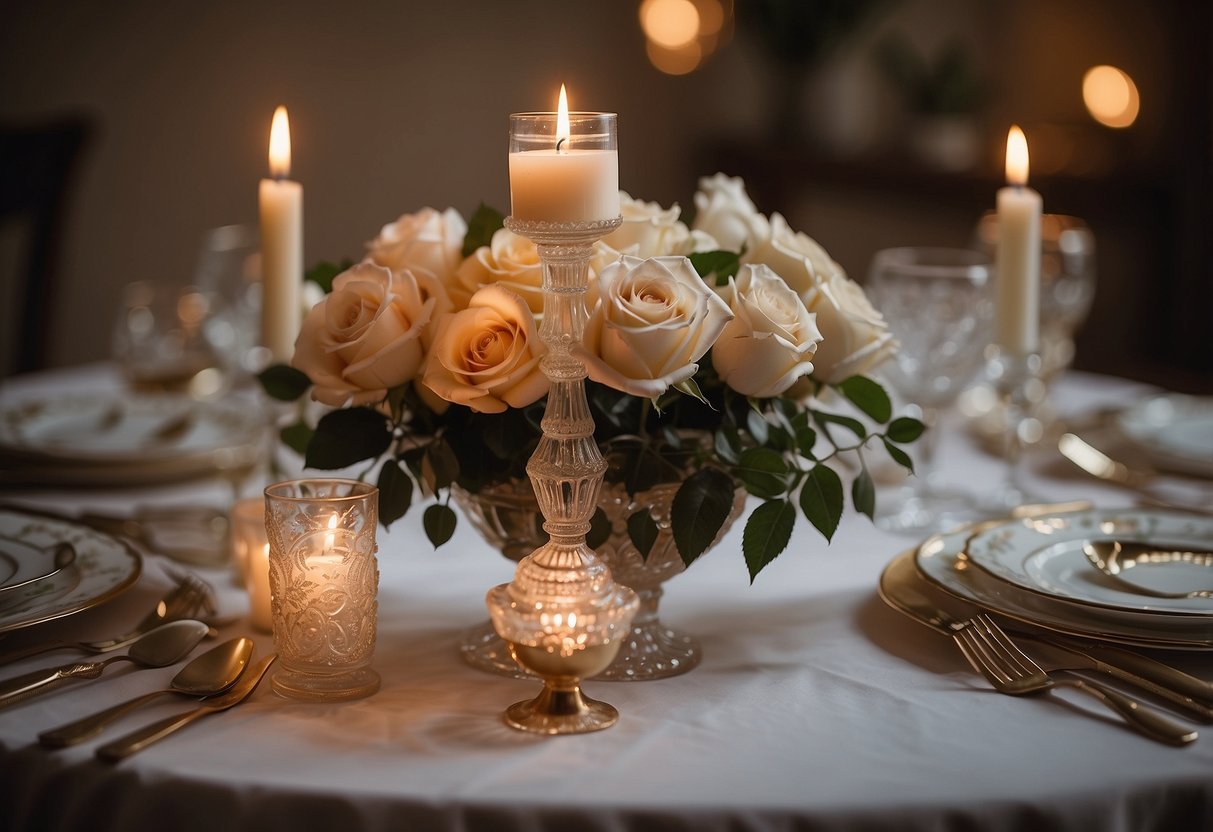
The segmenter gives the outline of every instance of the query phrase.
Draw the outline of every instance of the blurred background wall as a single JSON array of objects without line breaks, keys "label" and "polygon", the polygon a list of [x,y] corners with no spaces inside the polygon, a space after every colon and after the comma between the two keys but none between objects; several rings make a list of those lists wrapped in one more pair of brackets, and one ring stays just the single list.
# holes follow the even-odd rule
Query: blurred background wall
[{"label": "blurred background wall", "polygon": [[[507,211],[506,116],[516,110],[551,109],[559,83],[568,83],[573,107],[620,112],[621,185],[635,196],[689,207],[698,176],[719,170],[745,176],[761,211],[783,211],[795,227],[815,237],[860,281],[875,250],[889,245],[967,245],[1001,181],[1006,130],[1013,121],[1025,127],[1032,152],[1032,185],[1043,194],[1046,210],[1079,215],[1092,226],[1098,244],[1098,291],[1078,344],[1076,366],[1145,379],[1178,389],[1213,392],[1213,288],[1210,238],[1213,225],[1213,69],[1213,13],[1205,0],[644,0],[585,3],[557,0],[375,0],[349,3],[128,0],[119,4],[39,0],[0,8],[0,122],[8,138],[0,159],[29,171],[14,139],[50,125],[82,125],[83,145],[67,172],[47,274],[46,350],[36,360],[50,366],[105,358],[122,285],[136,279],[189,282],[206,228],[256,220],[256,181],[265,174],[270,115],[280,102],[291,112],[294,177],[305,185],[306,261],[355,256],[384,223],[424,205],[470,213],[482,199]],[[1083,101],[1083,74],[1105,63],[1120,69],[1136,84],[1141,108],[1129,127],[1100,125]],[[19,210],[10,210],[0,224],[0,302],[28,317],[37,311],[16,279],[26,258]],[[686,6],[695,8],[697,28],[684,32]],[[16,191],[9,171],[0,192]]]}]

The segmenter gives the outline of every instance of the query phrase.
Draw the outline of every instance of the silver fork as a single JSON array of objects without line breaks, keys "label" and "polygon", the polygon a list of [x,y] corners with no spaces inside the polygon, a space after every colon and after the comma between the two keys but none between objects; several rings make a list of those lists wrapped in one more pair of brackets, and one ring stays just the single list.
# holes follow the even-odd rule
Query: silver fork
[{"label": "silver fork", "polygon": [[16,649],[0,655],[0,666],[43,653],[63,649],[70,649],[93,654],[103,654],[125,647],[145,633],[165,623],[178,620],[200,617],[200,613],[215,613],[213,589],[198,577],[188,573],[178,573],[176,585],[158,601],[153,609],[129,632],[109,639],[94,641],[51,640]]},{"label": "silver fork", "polygon": [[1149,738],[1172,745],[1183,746],[1197,739],[1197,731],[1175,722],[1119,692],[1099,684],[1075,678],[1052,678],[1010,640],[1004,631],[986,614],[978,614],[953,633],[953,638],[970,664],[1000,692],[1012,695],[1024,695],[1047,691],[1058,686],[1072,687],[1090,695],[1118,714],[1133,728]]}]

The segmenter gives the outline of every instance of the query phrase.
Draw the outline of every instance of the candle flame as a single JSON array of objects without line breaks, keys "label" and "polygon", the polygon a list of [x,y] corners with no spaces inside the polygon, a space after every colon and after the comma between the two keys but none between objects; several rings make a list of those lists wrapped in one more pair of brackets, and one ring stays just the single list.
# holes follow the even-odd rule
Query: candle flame
[{"label": "candle flame", "polygon": [[334,531],[337,527],[338,521],[338,517],[335,513],[329,516],[327,527],[329,531],[325,535],[324,549],[326,553],[332,550],[335,545],[335,536]]},{"label": "candle flame", "polygon": [[1027,185],[1029,169],[1029,156],[1026,138],[1019,125],[1013,125],[1010,129],[1008,136],[1006,152],[1006,179],[1009,184],[1017,186]]},{"label": "candle flame", "polygon": [[283,179],[289,176],[291,160],[290,133],[287,112],[285,106],[278,106],[274,112],[271,129],[269,149],[269,165],[271,175],[277,179]]},{"label": "candle flame", "polygon": [[557,141],[556,146],[558,151],[564,150],[567,151],[566,145],[571,134],[569,114],[565,85],[563,83],[560,89],[558,107],[557,129],[556,134]]}]

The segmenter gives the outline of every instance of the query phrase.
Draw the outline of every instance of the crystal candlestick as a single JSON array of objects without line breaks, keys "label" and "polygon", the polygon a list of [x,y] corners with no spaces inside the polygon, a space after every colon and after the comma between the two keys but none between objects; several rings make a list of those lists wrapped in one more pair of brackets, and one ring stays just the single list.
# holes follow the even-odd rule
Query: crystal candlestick
[{"label": "crystal candlestick", "polygon": [[1006,463],[1006,477],[1000,487],[981,501],[984,511],[994,516],[1005,516],[1011,511],[1025,504],[1043,502],[1042,498],[1030,492],[1023,480],[1025,449],[1040,440],[1043,428],[1036,414],[1047,390],[1042,377],[1042,362],[1039,353],[1018,353],[995,346],[987,371],[998,394],[1006,419],[1003,441],[1003,456]]},{"label": "crystal candlestick", "polygon": [[548,349],[541,365],[550,383],[540,442],[527,467],[550,540],[519,562],[513,582],[490,590],[486,601],[495,627],[517,662],[544,679],[544,689],[535,699],[517,703],[506,710],[505,721],[516,729],[547,734],[583,733],[610,727],[619,717],[614,707],[582,695],[579,681],[603,671],[616,655],[639,605],[634,591],[614,583],[608,568],[585,542],[607,465],[594,439],[594,425],[584,390],[585,367],[570,349],[581,341],[587,316],[584,301],[592,243],[620,225],[622,219],[553,223],[507,218],[507,228],[536,242],[543,269],[544,313],[540,334]]}]

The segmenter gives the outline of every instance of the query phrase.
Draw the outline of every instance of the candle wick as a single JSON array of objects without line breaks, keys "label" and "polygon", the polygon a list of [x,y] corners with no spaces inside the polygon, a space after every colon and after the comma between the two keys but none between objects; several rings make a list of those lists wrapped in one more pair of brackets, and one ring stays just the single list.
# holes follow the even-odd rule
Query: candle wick
[{"label": "candle wick", "polygon": [[556,148],[557,153],[563,152],[567,152],[567,148],[562,148],[568,141],[568,136],[559,138],[557,143]]}]

